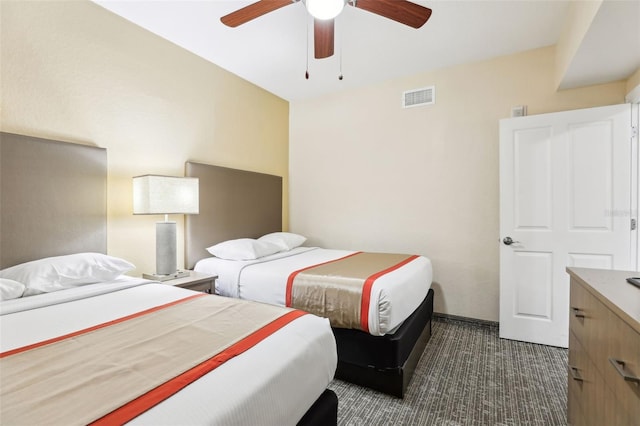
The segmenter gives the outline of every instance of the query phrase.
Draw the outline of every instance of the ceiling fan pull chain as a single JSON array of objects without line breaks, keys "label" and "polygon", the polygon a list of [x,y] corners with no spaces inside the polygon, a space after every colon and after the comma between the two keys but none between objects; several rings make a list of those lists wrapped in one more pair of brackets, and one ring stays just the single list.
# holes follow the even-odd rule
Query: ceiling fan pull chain
[{"label": "ceiling fan pull chain", "polygon": [[306,30],[306,66],[305,79],[309,80],[309,18],[307,15]]},{"label": "ceiling fan pull chain", "polygon": [[344,34],[340,32],[339,35],[339,52],[340,50],[339,57],[339,74],[338,78],[341,82],[343,80],[342,67],[342,60],[343,54],[342,56],[343,47],[343,43],[342,39]]}]

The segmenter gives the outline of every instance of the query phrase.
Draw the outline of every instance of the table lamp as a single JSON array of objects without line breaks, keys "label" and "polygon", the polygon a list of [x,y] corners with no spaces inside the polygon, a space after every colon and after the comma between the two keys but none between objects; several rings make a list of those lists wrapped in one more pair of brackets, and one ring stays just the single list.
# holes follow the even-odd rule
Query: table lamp
[{"label": "table lamp", "polygon": [[188,276],[189,271],[177,271],[177,239],[176,222],[168,220],[168,214],[199,214],[199,183],[198,178],[154,175],[144,175],[133,178],[133,214],[139,214],[154,215],[161,214],[165,215],[165,221],[156,222],[156,274],[143,274],[144,278],[161,281]]}]

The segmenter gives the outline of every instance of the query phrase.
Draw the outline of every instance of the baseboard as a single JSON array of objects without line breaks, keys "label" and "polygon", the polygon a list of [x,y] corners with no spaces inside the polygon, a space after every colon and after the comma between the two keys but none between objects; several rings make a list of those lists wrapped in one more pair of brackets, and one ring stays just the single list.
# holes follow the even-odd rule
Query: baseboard
[{"label": "baseboard", "polygon": [[433,319],[438,321],[453,322],[461,322],[474,325],[493,328],[498,328],[499,324],[498,322],[467,317],[434,312]]}]

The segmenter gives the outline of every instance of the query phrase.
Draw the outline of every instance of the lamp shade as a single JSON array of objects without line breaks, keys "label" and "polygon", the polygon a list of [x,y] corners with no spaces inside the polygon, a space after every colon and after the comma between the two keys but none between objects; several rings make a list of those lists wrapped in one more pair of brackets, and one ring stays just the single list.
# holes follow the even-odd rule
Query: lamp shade
[{"label": "lamp shade", "polygon": [[199,183],[198,178],[184,177],[178,177],[154,175],[146,175],[133,177],[133,214],[199,214]]}]

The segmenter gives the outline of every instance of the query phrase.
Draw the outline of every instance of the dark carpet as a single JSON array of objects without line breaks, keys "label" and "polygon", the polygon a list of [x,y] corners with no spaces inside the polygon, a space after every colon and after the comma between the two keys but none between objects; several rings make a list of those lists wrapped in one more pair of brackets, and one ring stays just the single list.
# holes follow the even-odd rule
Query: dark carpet
[{"label": "dark carpet", "polygon": [[433,320],[433,332],[403,400],[335,379],[329,387],[337,393],[339,400],[338,421],[339,425],[529,425],[566,425],[567,389],[567,349],[501,339],[496,325],[475,323],[440,317]]}]

